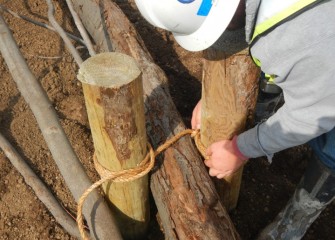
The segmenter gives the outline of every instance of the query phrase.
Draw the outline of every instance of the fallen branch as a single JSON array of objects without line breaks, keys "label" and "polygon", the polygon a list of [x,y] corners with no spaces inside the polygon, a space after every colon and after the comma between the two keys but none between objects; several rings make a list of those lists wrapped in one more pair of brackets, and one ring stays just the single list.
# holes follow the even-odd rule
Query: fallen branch
[{"label": "fallen branch", "polygon": [[65,211],[60,204],[38,176],[34,172],[2,134],[0,132],[0,147],[3,151],[12,164],[23,177],[27,185],[29,185],[38,197],[40,201],[44,204],[60,225],[69,233],[73,236],[79,238],[80,234],[76,223]]},{"label": "fallen branch", "polygon": [[48,7],[48,18],[51,24],[55,29],[59,35],[60,35],[67,47],[71,54],[74,58],[77,64],[80,65],[83,61],[80,55],[69,39],[65,33],[64,29],[59,25],[54,16],[54,6],[51,0],[46,0]]},{"label": "fallen branch", "polygon": [[[48,29],[52,31],[56,31],[53,27],[47,24],[40,22],[34,20],[25,16],[19,14],[11,10],[0,4],[0,9],[10,14],[15,17],[26,21],[41,27]],[[68,37],[76,41],[85,46],[86,46],[86,43],[80,38],[70,33],[66,32],[65,32]]]},{"label": "fallen branch", "polygon": [[[217,193],[199,154],[193,145],[189,137],[185,137],[163,153],[163,159],[154,171],[151,177],[151,188],[160,216],[166,239],[230,239],[240,239],[227,213],[219,200]],[[106,0],[99,1],[102,6],[98,5],[95,0],[73,0],[74,7],[80,16],[84,25],[95,41],[101,52],[113,50],[127,54],[135,58],[143,75],[143,85],[146,111],[147,133],[155,148],[172,136],[186,129],[174,105],[166,87],[167,78],[162,70],[154,63],[143,42],[122,12],[112,1]]]},{"label": "fallen branch", "polygon": [[[40,128],[44,138],[57,165],[62,175],[74,198],[78,201],[83,192],[92,185],[92,183],[85,172],[85,170],[76,155],[57,117],[56,113],[45,92],[30,70],[16,44],[11,32],[0,13],[0,51],[17,86],[25,100],[28,104],[32,111]],[[108,207],[97,191],[94,191],[85,202],[84,209],[84,214],[90,228],[91,237],[98,239],[110,239],[111,235],[116,240],[121,239],[121,236]]]},{"label": "fallen branch", "polygon": [[74,20],[75,24],[79,31],[86,45],[89,52],[90,56],[94,56],[96,54],[89,36],[88,36],[87,32],[82,23],[78,15],[75,10],[74,11],[73,5],[71,0],[66,0],[68,7]]}]

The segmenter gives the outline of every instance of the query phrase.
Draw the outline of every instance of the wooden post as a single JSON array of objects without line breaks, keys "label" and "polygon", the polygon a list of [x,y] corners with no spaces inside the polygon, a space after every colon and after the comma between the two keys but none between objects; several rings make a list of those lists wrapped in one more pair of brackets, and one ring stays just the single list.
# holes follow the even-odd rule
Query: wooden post
[{"label": "wooden post", "polygon": [[[256,102],[257,92],[257,79],[259,75],[259,70],[252,61],[246,49],[236,54],[229,54],[226,52],[210,48],[204,52],[204,58],[202,92],[202,117],[201,136],[203,144],[207,147],[214,142],[225,139],[230,139],[235,135],[240,133],[244,130],[248,116],[252,113]],[[222,201],[228,211],[234,209],[237,204],[243,169],[241,169],[231,176],[222,180],[214,179],[216,187]]]},{"label": "wooden post", "polygon": [[[117,171],[132,168],[142,161],[147,151],[147,143],[144,112],[142,78],[141,73],[134,59],[124,54],[118,53],[102,53],[90,58],[83,63],[80,67],[78,78],[83,84],[84,95],[95,149],[95,156],[98,162],[105,168],[112,171]],[[147,229],[149,218],[148,185],[148,177],[146,176],[128,183],[107,183],[102,186],[110,203],[123,236],[127,239],[139,239],[144,236]]]}]

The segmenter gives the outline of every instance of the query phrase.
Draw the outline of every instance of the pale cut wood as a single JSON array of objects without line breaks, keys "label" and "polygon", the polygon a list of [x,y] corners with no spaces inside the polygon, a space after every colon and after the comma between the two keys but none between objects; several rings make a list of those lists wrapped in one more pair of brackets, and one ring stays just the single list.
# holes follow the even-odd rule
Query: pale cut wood
[{"label": "pale cut wood", "polygon": [[[94,144],[96,161],[103,167],[111,171],[118,171],[135,167],[142,161],[146,154],[147,142],[145,127],[143,92],[141,73],[134,59],[124,54],[118,53],[101,53],[86,60],[80,67],[78,78],[83,84],[84,95]],[[102,185],[107,198],[111,204],[116,221],[123,236],[127,239],[140,239],[145,236],[149,222],[148,177],[145,176],[136,180],[125,183],[119,183],[107,182]]]},{"label": "pale cut wood", "polygon": [[[221,203],[210,178],[199,154],[192,143],[189,137],[184,137],[161,156],[160,160],[151,177],[151,188],[160,216],[166,239],[209,239],[225,240],[240,239],[225,209]],[[171,136],[185,129],[183,122],[171,99],[166,86],[167,78],[161,69],[154,63],[143,42],[121,10],[112,1],[100,1],[101,8],[92,0],[73,0],[76,10],[82,19],[83,23],[94,39],[101,51],[109,51],[114,50],[131,55],[136,59],[143,74],[144,95],[146,114],[146,120],[147,132],[152,144],[156,147],[162,143]]]},{"label": "pale cut wood", "polygon": [[[202,99],[201,134],[203,144],[207,147],[211,144],[219,140],[230,139],[235,135],[239,134],[245,129],[247,118],[251,116],[256,103],[257,93],[257,80],[259,76],[259,70],[252,61],[246,49],[234,54],[230,54],[213,48],[204,51],[205,58],[203,68]],[[228,211],[234,209],[237,204],[243,169],[241,169],[223,180],[214,179],[219,194],[225,206]]]}]

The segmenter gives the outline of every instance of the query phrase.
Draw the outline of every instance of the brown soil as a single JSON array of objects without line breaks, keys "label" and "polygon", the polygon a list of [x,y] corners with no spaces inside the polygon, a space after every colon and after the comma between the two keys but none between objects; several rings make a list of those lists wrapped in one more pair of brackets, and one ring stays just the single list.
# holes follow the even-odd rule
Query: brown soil
[{"label": "brown soil", "polygon": [[[98,179],[92,163],[93,147],[80,83],[76,80],[77,67],[58,35],[50,31],[13,17],[8,14],[3,14],[13,33],[18,45],[34,74],[46,91],[56,110],[75,151],[87,170],[89,177],[94,181]],[[243,239],[254,239],[256,234],[271,221],[288,200],[304,170],[310,151],[307,147],[301,146],[277,154],[272,165],[268,164],[264,158],[252,159],[245,168],[239,202],[236,210],[231,212],[231,217]],[[52,191],[66,209],[75,213],[76,205],[55,164],[39,130],[31,111],[18,91],[2,57],[0,57],[0,131],[15,147],[21,155]],[[1,151],[0,156],[0,239],[74,239],[61,228],[31,189]],[[146,23],[128,2],[119,0],[120,6],[139,31],[155,61],[167,74],[172,97],[185,122],[189,126],[192,109],[200,97],[201,91],[201,53],[191,53],[182,49],[175,43],[171,34],[156,29]],[[320,239],[335,239],[335,203],[323,212],[321,216],[312,226],[304,238],[305,240]],[[47,22],[47,6],[43,0],[14,0],[10,1],[0,0],[2,4],[16,12],[42,22]],[[65,29],[78,35],[64,1],[55,1],[57,19]],[[155,219],[155,206],[152,200],[152,226],[148,234],[148,239],[165,239],[157,227]]]}]

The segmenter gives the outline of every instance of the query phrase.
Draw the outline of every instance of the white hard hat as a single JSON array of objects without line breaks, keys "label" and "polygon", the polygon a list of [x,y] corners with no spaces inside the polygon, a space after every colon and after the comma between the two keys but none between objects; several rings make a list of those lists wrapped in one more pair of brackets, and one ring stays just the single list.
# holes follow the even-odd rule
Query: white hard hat
[{"label": "white hard hat", "polygon": [[240,0],[135,0],[137,6],[144,18],[153,25],[167,30],[172,32],[177,42],[184,48],[190,51],[199,51],[207,48],[213,44],[221,35],[223,33],[230,22],[235,12]]}]

